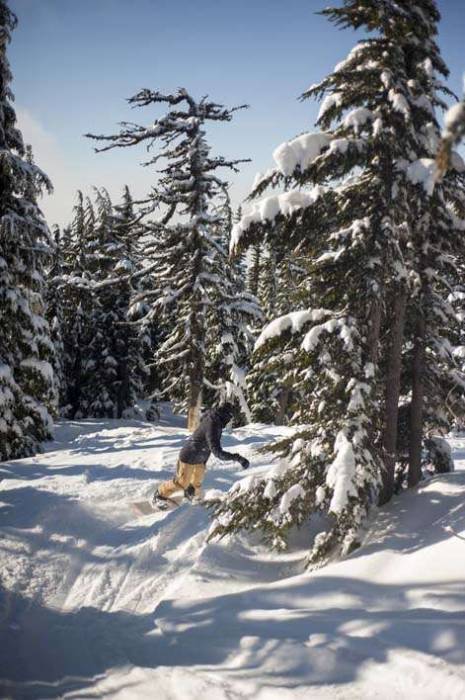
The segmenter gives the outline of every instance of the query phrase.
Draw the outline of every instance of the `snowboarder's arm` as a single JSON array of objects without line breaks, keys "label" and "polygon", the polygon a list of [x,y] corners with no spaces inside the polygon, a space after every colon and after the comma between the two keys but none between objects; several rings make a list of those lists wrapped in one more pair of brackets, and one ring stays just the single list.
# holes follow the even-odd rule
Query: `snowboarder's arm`
[{"label": "snowboarder's arm", "polygon": [[224,451],[221,446],[221,439],[222,429],[220,424],[213,420],[206,432],[206,438],[209,448],[214,455],[214,456],[223,461],[240,461],[241,456],[237,454]]}]

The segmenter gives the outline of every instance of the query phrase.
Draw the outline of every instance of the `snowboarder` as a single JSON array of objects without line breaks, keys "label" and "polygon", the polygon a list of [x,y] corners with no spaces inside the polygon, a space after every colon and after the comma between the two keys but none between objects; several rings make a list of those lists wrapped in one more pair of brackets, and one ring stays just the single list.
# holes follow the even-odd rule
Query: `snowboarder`
[{"label": "snowboarder", "polygon": [[236,461],[240,463],[243,469],[248,469],[249,461],[241,455],[224,451],[221,446],[221,439],[222,431],[233,416],[233,406],[229,403],[224,403],[219,407],[208,411],[202,419],[199,426],[184,444],[179,454],[175,479],[161,483],[154,493],[153,500],[154,505],[158,505],[169,500],[176,491],[182,490],[185,497],[190,500],[201,494],[201,487],[206,469],[206,463],[212,453],[219,459],[223,461]]}]

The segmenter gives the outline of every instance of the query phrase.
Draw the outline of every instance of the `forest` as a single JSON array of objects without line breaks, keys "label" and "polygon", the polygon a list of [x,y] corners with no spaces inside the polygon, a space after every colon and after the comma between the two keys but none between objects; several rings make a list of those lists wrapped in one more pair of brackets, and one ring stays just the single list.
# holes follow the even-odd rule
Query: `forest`
[{"label": "forest", "polygon": [[[465,105],[459,101],[447,111],[443,129],[438,121],[454,97],[447,85],[448,71],[436,42],[439,13],[433,0],[381,3],[376,0],[348,0],[322,13],[336,28],[366,30],[366,35],[332,71],[300,96],[321,101],[315,129],[286,140],[273,151],[274,168],[256,178],[246,202],[234,209],[229,194],[230,181],[243,162],[211,151],[208,134],[211,122],[221,122],[224,129],[247,105],[227,107],[179,88],[168,95],[147,87],[128,99],[143,124],[123,122],[113,134],[86,134],[103,159],[107,150],[145,145],[154,185],[143,199],[134,199],[127,185],[118,202],[112,202],[103,182],[88,197],[78,191],[68,227],[49,226],[40,210],[40,196],[53,185],[34,160],[33,145],[25,145],[16,123],[7,50],[16,19],[5,0],[1,0],[0,115],[1,161],[0,218],[0,294],[2,334],[0,348],[0,459],[11,460],[34,454],[52,435],[53,419],[122,418],[137,416],[156,423],[160,402],[169,401],[176,413],[187,415],[187,428],[194,431],[204,410],[229,399],[235,406],[234,426],[258,423],[294,426],[292,434],[266,447],[281,458],[280,467],[251,481],[247,489],[234,489],[213,505],[215,537],[258,528],[270,546],[284,550],[290,530],[317,513],[326,517],[327,528],[309,544],[309,565],[336,551],[346,554],[360,544],[359,534],[372,508],[420,482],[425,454],[438,473],[451,470],[450,451],[441,436],[464,422],[464,367],[465,163],[456,148],[465,131]],[[145,399],[144,416],[137,401]]]},{"label": "forest", "polygon": [[[44,699],[185,700],[460,700],[465,697],[465,202],[465,98],[452,90],[463,52],[464,7],[449,0],[338,0],[324,10],[311,0],[200,1],[124,0],[0,0],[0,697],[6,700]],[[40,96],[58,142],[74,129],[73,112],[86,115],[86,133],[73,135],[74,148],[88,151],[95,164],[84,172],[77,153],[65,161],[73,186],[67,201],[53,165],[41,168],[40,129],[29,139],[23,109]],[[280,85],[298,65],[299,23],[315,81],[300,94],[302,121],[297,133],[287,129]],[[271,134],[271,126],[281,134],[269,154],[271,167],[262,169],[258,133]],[[238,198],[238,181],[256,161],[261,171]],[[251,49],[260,87],[250,105]],[[65,219],[49,217],[48,198],[59,198]],[[257,109],[257,115],[238,138],[233,129]],[[181,66],[184,82],[171,84],[171,64]],[[150,184],[142,194],[135,173],[144,168]],[[318,69],[334,55],[345,56],[329,71]],[[107,178],[99,176],[97,163],[108,163]],[[450,73],[440,49],[454,57]]]}]

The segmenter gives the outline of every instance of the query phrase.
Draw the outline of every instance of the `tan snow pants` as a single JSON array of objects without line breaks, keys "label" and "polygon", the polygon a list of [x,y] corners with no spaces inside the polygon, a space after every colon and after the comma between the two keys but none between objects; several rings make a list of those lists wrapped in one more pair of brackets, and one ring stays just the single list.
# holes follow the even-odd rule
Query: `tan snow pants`
[{"label": "tan snow pants", "polygon": [[171,480],[164,482],[157,488],[161,496],[169,498],[177,491],[186,489],[189,485],[193,485],[195,489],[195,495],[201,495],[201,488],[206,469],[206,465],[202,463],[196,464],[190,464],[182,462],[179,459],[177,466],[176,476]]}]

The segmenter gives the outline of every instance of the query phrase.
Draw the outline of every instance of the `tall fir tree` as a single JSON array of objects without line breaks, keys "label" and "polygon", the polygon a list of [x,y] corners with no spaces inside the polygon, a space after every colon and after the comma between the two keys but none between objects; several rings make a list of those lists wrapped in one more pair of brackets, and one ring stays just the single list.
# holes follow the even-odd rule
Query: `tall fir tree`
[{"label": "tall fir tree", "polygon": [[[116,345],[116,353],[118,360],[119,387],[117,405],[118,417],[133,407],[137,398],[146,395],[145,388],[150,376],[147,359],[149,354],[153,355],[156,339],[156,330],[149,324],[134,324],[135,316],[130,314],[132,297],[139,292],[140,282],[131,283],[126,277],[141,269],[144,263],[142,255],[142,240],[144,233],[144,227],[140,225],[139,219],[128,185],[124,189],[121,203],[114,206],[113,225],[115,236],[119,249],[119,258],[112,273],[121,277],[121,283],[114,289],[114,300],[118,315]],[[148,393],[154,393],[152,388]]]},{"label": "tall fir tree", "polygon": [[[137,302],[144,301],[150,305],[148,319],[163,318],[168,332],[158,352],[158,362],[165,367],[163,391],[174,403],[175,408],[187,410],[189,428],[194,430],[199,420],[205,384],[209,385],[206,368],[211,327],[227,326],[234,319],[232,328],[242,334],[242,328],[256,312],[255,307],[231,296],[227,275],[217,272],[227,270],[228,260],[214,230],[224,224],[221,214],[214,214],[214,208],[227,189],[227,184],[218,177],[217,170],[225,168],[236,172],[239,161],[210,155],[205,129],[207,123],[230,121],[237,108],[227,109],[204,98],[197,102],[184,88],[173,94],[164,94],[146,89],[131,98],[130,104],[140,107],[163,104],[169,106],[169,111],[147,127],[126,123],[118,134],[107,136],[88,135],[94,139],[110,142],[99,151],[147,142],[150,146],[160,140],[163,148],[145,164],[152,165],[164,160],[158,181],[147,198],[146,211],[151,213],[161,206],[167,208],[162,220],[145,225],[151,234],[144,251],[148,264],[145,273],[153,275],[156,281],[156,290],[140,293]],[[228,367],[233,374],[236,364],[233,358]],[[235,385],[235,378],[231,376],[231,384]],[[227,338],[224,332],[220,339]]]},{"label": "tall fir tree", "polygon": [[[308,559],[312,563],[323,560],[337,547],[344,553],[358,545],[363,521],[381,491],[383,501],[392,495],[405,316],[412,289],[412,276],[420,282],[413,345],[418,344],[419,354],[414,362],[412,412],[416,397],[424,403],[417,367],[424,365],[425,341],[423,335],[426,304],[433,298],[427,280],[435,266],[432,241],[424,238],[434,215],[438,248],[443,253],[457,242],[457,228],[445,205],[456,193],[438,194],[434,204],[430,201],[431,145],[438,139],[434,108],[443,105],[436,92],[438,83],[434,73],[447,74],[434,39],[439,16],[433,1],[380,3],[375,0],[345,0],[341,6],[323,11],[337,26],[366,29],[374,35],[360,42],[323,82],[310,88],[303,97],[323,97],[317,124],[323,131],[307,133],[281,145],[274,153],[277,169],[258,182],[253,195],[260,196],[268,187],[283,184],[287,191],[261,200],[233,231],[233,247],[252,245],[263,238],[272,245],[283,240],[307,259],[308,277],[298,284],[293,299],[296,310],[272,322],[260,335],[256,347],[259,353],[274,353],[280,369],[294,368],[294,381],[306,399],[295,413],[295,421],[309,425],[274,448],[287,459],[266,478],[248,480],[246,489],[239,484],[216,509],[218,520],[213,534],[221,535],[242,528],[261,528],[275,546],[284,547],[289,528],[304,523],[313,512],[326,514],[327,530],[316,537]],[[446,345],[434,331],[428,344],[444,354]],[[436,289],[437,313],[444,311],[443,299]],[[419,223],[418,216],[421,208],[430,213]],[[416,433],[424,428],[420,417]],[[452,227],[446,237],[445,222]]]},{"label": "tall fir tree", "polygon": [[51,184],[46,175],[33,163],[31,154],[27,155],[21,134],[16,125],[16,117],[10,85],[12,77],[7,57],[7,48],[17,19],[4,0],[0,0],[0,302],[2,331],[0,341],[0,459],[16,458],[35,452],[42,441],[51,438],[52,424],[51,414],[56,398],[56,391],[52,365],[53,349],[48,325],[44,315],[44,266],[50,253],[50,233],[37,203],[37,194],[44,189],[51,192]]},{"label": "tall fir tree", "polygon": [[227,261],[233,216],[227,191],[222,202],[214,211],[218,223],[212,226],[211,235],[222,253],[213,260],[211,272],[216,278],[216,286],[211,289],[211,304],[207,314],[208,342],[205,355],[205,404],[211,406],[227,400],[235,403],[235,422],[238,424],[251,418],[250,410],[246,396],[246,379],[254,338],[251,324],[260,322],[262,317],[255,296],[247,291],[242,266],[242,260]]}]

